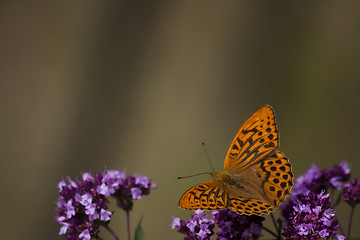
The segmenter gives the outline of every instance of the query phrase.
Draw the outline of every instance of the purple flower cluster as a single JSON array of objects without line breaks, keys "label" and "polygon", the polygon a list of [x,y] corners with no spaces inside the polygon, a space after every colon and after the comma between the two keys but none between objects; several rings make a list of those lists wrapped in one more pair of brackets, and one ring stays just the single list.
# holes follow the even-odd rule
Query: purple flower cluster
[{"label": "purple flower cluster", "polygon": [[172,224],[172,229],[177,228],[178,228],[178,232],[186,235],[184,239],[185,240],[209,240],[210,238],[214,233],[213,229],[214,229],[215,225],[213,219],[207,219],[205,215],[202,210],[196,210],[194,214],[191,218],[185,221],[178,219],[180,218],[173,217]]},{"label": "purple flower cluster", "polygon": [[218,225],[219,229],[217,232],[218,240],[237,239],[244,239],[255,238],[261,235],[262,223],[265,219],[262,217],[254,215],[248,216],[244,215],[240,215],[228,209],[218,211],[213,211],[212,214],[214,217],[214,222]]},{"label": "purple flower cluster", "polygon": [[324,190],[321,193],[317,194],[310,192],[308,194],[302,195],[297,198],[297,202],[292,207],[293,209],[289,215],[288,220],[288,224],[283,234],[288,240],[309,239],[330,238],[344,239],[344,237],[335,233],[339,227],[338,221],[335,218],[335,211],[330,207],[331,203],[330,199],[328,194],[324,194]]},{"label": "purple flower cluster", "polygon": [[99,227],[101,222],[106,222],[110,220],[111,214],[107,209],[108,200],[101,194],[97,191],[97,187],[100,183],[102,178],[102,174],[96,174],[95,178],[88,173],[84,173],[81,179],[74,182],[69,178],[67,179],[69,184],[66,184],[65,181],[60,181],[58,185],[60,196],[57,203],[57,212],[56,219],[62,226],[58,235],[65,235],[67,239],[84,239],[89,240],[96,232]]},{"label": "purple flower cluster", "polygon": [[[106,225],[110,219],[112,214],[108,209],[108,196],[114,196],[118,201],[125,199],[128,204],[132,206],[132,200],[141,198],[141,196],[149,194],[151,188],[156,188],[155,184],[151,182],[148,178],[143,176],[139,177],[137,175],[126,177],[125,171],[108,170],[103,174],[97,173],[94,177],[88,173],[84,173],[81,178],[75,182],[68,178],[68,184],[64,181],[60,181],[58,185],[60,198],[59,196],[57,203],[57,213],[55,218],[62,226],[58,235],[65,235],[66,238],[71,240],[80,239],[89,240],[98,233],[98,228],[102,225]],[[128,211],[132,208],[125,208],[121,206],[124,210]]]},{"label": "purple flower cluster", "polygon": [[350,183],[344,185],[344,193],[343,191],[344,198],[343,200],[348,203],[352,206],[356,206],[355,205],[360,203],[360,180],[358,179],[352,179],[350,182]]},{"label": "purple flower cluster", "polygon": [[153,189],[157,187],[155,183],[153,183],[145,176],[139,176],[136,174],[126,177],[125,173],[124,171],[108,170],[102,181],[100,186],[98,186],[98,191],[106,196],[110,195],[116,198],[118,207],[122,208],[126,211],[132,210],[133,200],[141,199],[143,195],[148,195],[151,189]]},{"label": "purple flower cluster", "polygon": [[324,189],[335,189],[340,190],[343,183],[349,179],[350,175],[350,170],[346,161],[341,161],[340,165],[336,165],[330,169],[326,169],[320,170],[315,164],[303,175],[298,178],[296,183],[292,190],[292,197],[296,197],[297,195],[306,193],[310,192],[320,193]]},{"label": "purple flower cluster", "polygon": [[189,219],[185,221],[181,220],[178,218],[173,217],[172,228],[178,228],[178,232],[186,235],[184,239],[187,240],[205,239],[209,239],[214,233],[215,223],[218,227],[217,236],[217,240],[237,239],[244,239],[255,238],[260,236],[262,225],[263,217],[255,216],[249,216],[239,215],[232,211],[227,209],[223,210],[217,211],[212,211],[212,218],[208,219],[204,215],[203,210],[196,210],[194,215]]},{"label": "purple flower cluster", "polygon": [[339,165],[335,165],[335,166],[329,169],[325,169],[321,170],[314,164],[306,173],[298,177],[296,183],[293,188],[291,194],[290,199],[281,206],[283,218],[283,225],[286,226],[288,222],[289,216],[293,209],[293,207],[297,202],[298,198],[311,192],[316,193],[321,193],[321,191],[331,189],[335,189],[340,190],[343,182],[349,179],[350,175],[350,170],[346,161],[342,161]]}]

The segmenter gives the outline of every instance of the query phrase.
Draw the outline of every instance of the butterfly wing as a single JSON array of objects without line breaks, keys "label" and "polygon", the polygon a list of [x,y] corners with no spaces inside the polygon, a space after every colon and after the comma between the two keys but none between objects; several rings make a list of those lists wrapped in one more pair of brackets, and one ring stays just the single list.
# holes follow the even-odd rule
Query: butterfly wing
[{"label": "butterfly wing", "polygon": [[179,202],[179,207],[186,209],[192,210],[199,209],[214,210],[226,208],[228,205],[228,195],[223,186],[219,181],[212,180],[195,186],[186,191],[182,196]]},{"label": "butterfly wing", "polygon": [[261,160],[261,159],[274,153],[278,147],[279,143],[279,135],[275,120],[274,112],[271,106],[266,105],[253,114],[241,127],[231,144],[226,156],[224,164],[224,170],[230,170],[236,168],[240,170],[252,165]]},{"label": "butterfly wing", "polygon": [[253,199],[251,198],[247,198],[235,196],[229,196],[229,209],[241,215],[258,215],[267,214],[273,211],[274,207],[269,204],[262,201]]},{"label": "butterfly wing", "polygon": [[186,209],[202,209],[213,210],[227,208],[240,214],[251,215],[259,215],[271,212],[281,204],[290,193],[293,183],[293,175],[289,161],[283,153],[277,151],[279,144],[279,133],[276,125],[274,112],[271,107],[266,105],[253,114],[244,124],[240,129],[232,143],[225,158],[223,176],[229,176],[231,180],[221,179],[206,182],[195,186],[184,193],[179,202],[179,206]]},{"label": "butterfly wing", "polygon": [[233,173],[234,178],[236,179],[237,185],[230,186],[227,190],[229,193],[229,208],[237,213],[250,215],[251,214],[259,215],[273,211],[276,208],[288,197],[293,186],[293,175],[290,163],[286,156],[277,150],[277,152],[252,166],[243,170],[242,172]]}]

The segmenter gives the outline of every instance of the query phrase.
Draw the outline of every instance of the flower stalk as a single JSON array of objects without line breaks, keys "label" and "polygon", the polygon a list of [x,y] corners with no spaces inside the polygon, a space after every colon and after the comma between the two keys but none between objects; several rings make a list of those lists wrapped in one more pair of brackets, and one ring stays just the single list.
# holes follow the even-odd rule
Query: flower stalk
[{"label": "flower stalk", "polygon": [[351,207],[350,217],[349,218],[349,222],[347,236],[348,239],[352,239],[350,238],[351,234],[351,229],[353,216],[355,209],[355,205]]},{"label": "flower stalk", "polygon": [[127,226],[127,230],[128,240],[131,240],[131,236],[130,223],[130,211],[126,211],[126,216]]},{"label": "flower stalk", "polygon": [[109,231],[112,236],[113,236],[115,240],[120,240],[118,236],[116,234],[108,225],[104,225],[104,228],[108,231]]}]

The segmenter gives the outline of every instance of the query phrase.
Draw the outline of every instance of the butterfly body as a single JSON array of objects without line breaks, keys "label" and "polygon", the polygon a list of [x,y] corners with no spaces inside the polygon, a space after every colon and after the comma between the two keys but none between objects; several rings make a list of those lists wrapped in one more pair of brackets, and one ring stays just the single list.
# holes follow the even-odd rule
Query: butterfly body
[{"label": "butterfly body", "polygon": [[270,212],[280,205],[290,193],[293,183],[293,175],[290,163],[284,154],[277,150],[279,143],[279,135],[275,121],[275,116],[270,106],[264,106],[251,116],[240,129],[231,144],[225,159],[223,171],[212,171],[213,180],[194,186],[184,193],[179,202],[179,206],[186,209],[201,209],[212,210],[228,208],[231,210],[240,214],[251,215],[259,215]]},{"label": "butterfly body", "polygon": [[235,176],[234,174],[227,171],[212,171],[211,174],[215,180],[221,182],[230,186],[232,185],[236,185],[237,183],[236,179],[235,181]]}]

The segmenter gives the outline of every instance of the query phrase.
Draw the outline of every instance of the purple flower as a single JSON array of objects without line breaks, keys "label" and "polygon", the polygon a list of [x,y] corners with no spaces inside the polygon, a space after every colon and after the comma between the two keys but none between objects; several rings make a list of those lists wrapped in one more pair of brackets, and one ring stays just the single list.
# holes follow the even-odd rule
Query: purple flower
[{"label": "purple flower", "polygon": [[261,235],[262,222],[264,221],[264,218],[259,216],[253,215],[249,216],[243,215],[239,215],[228,209],[224,209],[226,210],[214,211],[212,213],[215,223],[218,225],[219,229],[217,233],[218,237],[217,240],[236,239],[242,239],[255,238]]},{"label": "purple flower", "polygon": [[[136,174],[126,177],[124,171],[116,173],[110,172],[111,176],[104,176],[105,182],[103,182],[106,186],[100,185],[98,192],[109,192],[110,190],[112,196],[114,196],[117,200],[117,206],[127,211],[131,211],[133,204],[133,200],[141,199],[143,195],[148,195],[151,189],[156,188],[156,184],[152,183],[150,179],[145,176],[140,176],[140,177]],[[117,180],[118,181],[113,181],[115,175]],[[111,184],[107,183],[110,182]]]},{"label": "purple flower", "polygon": [[114,194],[120,187],[123,183],[126,178],[125,173],[125,171],[111,170],[107,170],[106,174],[104,174],[102,180],[101,185],[97,187],[97,189],[98,193],[108,196]]},{"label": "purple flower", "polygon": [[91,204],[92,202],[92,195],[88,193],[83,194],[85,195],[76,194],[75,199],[76,201],[80,202],[83,206],[87,206]]},{"label": "purple flower", "polygon": [[68,239],[89,239],[98,231],[96,230],[100,227],[101,221],[93,221],[99,218],[99,212],[102,210],[106,210],[108,202],[105,198],[105,196],[100,194],[96,191],[97,187],[100,183],[102,178],[102,174],[97,174],[96,177],[92,177],[89,173],[84,173],[83,178],[78,180],[75,182],[68,178],[67,179],[70,184],[66,184],[64,180],[59,183],[59,192],[60,196],[57,203],[57,213],[55,218],[62,226],[59,233],[60,235],[64,235]]},{"label": "purple flower", "polygon": [[177,228],[178,228],[178,232],[187,235],[183,238],[186,240],[210,240],[210,236],[214,234],[213,230],[215,226],[213,218],[209,219],[208,220],[202,210],[196,210],[194,214],[191,218],[185,221],[178,219],[180,218],[173,217],[172,224],[172,229]]},{"label": "purple flower", "polygon": [[131,192],[133,200],[134,199],[141,199],[141,192],[142,194],[141,190],[135,187],[133,188],[131,188]]},{"label": "purple flower", "polygon": [[336,188],[338,190],[342,189],[341,188],[342,184],[348,180],[350,176],[350,170],[346,161],[341,161],[340,165],[336,165],[332,168],[326,170],[322,170],[322,178],[320,178],[320,182],[322,182],[322,188],[320,189],[332,189]]},{"label": "purple flower", "polygon": [[292,197],[297,197],[295,196],[303,194],[309,192],[311,187],[313,183],[319,179],[321,175],[321,172],[319,168],[314,164],[313,165],[306,173],[302,175],[297,178],[296,183],[293,188],[291,194]]},{"label": "purple flower", "polygon": [[64,235],[67,231],[67,230],[70,226],[70,224],[65,222],[61,223],[63,224],[61,228],[60,229],[59,235]]},{"label": "purple flower", "polygon": [[100,218],[102,221],[108,221],[110,220],[110,216],[113,214],[111,212],[104,209],[101,209]]},{"label": "purple flower", "polygon": [[147,177],[143,176],[139,177],[135,174],[134,173],[135,180],[135,184],[139,184],[145,187],[146,189],[149,185],[150,181]]},{"label": "purple flower", "polygon": [[339,240],[345,240],[345,237],[342,235],[338,235],[337,233],[336,238]]},{"label": "purple flower", "polygon": [[140,199],[144,195],[148,195],[151,189],[156,187],[156,184],[152,183],[147,177],[143,176],[138,177],[137,175],[125,177],[125,171],[111,170],[107,170],[104,174],[96,173],[95,177],[88,173],[83,173],[82,179],[73,182],[69,177],[67,178],[68,184],[64,181],[60,181],[58,185],[60,198],[59,196],[57,203],[57,213],[55,218],[62,226],[58,235],[64,235],[68,240],[79,239],[83,239],[87,240],[92,238],[98,232],[98,228],[102,225],[106,225],[112,214],[108,209],[109,200],[105,197],[112,196],[117,199],[118,206],[127,211],[131,210],[134,199]]},{"label": "purple flower", "polygon": [[350,183],[344,185],[344,193],[343,191],[344,198],[343,198],[345,202],[346,202],[352,206],[356,206],[355,205],[360,203],[360,180],[358,179],[352,179],[350,182]]},{"label": "purple flower", "polygon": [[172,225],[172,229],[176,228],[174,227],[180,228],[181,222],[180,218],[174,217],[173,216]]},{"label": "purple flower", "polygon": [[296,205],[298,197],[311,192],[316,193],[321,193],[322,190],[335,189],[341,189],[342,184],[348,180],[350,176],[350,170],[346,161],[342,161],[339,165],[335,165],[335,166],[329,169],[325,169],[321,170],[314,164],[306,173],[298,177],[294,186],[289,200],[280,206],[282,210],[283,220],[283,226],[287,226],[289,215],[293,210],[293,206]]},{"label": "purple flower", "polygon": [[60,181],[58,184],[59,191],[62,191],[63,188],[67,186],[65,182],[66,181]]},{"label": "purple flower", "polygon": [[73,199],[69,199],[71,200],[68,200],[68,202],[64,204],[65,209],[67,218],[69,219],[73,216],[75,215],[75,209],[73,205],[72,206]]},{"label": "purple flower", "polygon": [[90,233],[88,229],[86,229],[80,233],[79,236],[80,239],[89,240],[91,239],[91,237]]},{"label": "purple flower", "polygon": [[94,177],[89,173],[84,173],[82,176],[84,181],[95,181]]},{"label": "purple flower", "polygon": [[295,203],[291,201],[290,205],[293,210],[289,212],[288,220],[287,225],[284,229],[284,236],[288,239],[304,239],[304,235],[307,239],[316,239],[325,237],[327,238],[339,238],[336,232],[339,227],[338,222],[335,217],[335,212],[330,206],[331,204],[330,199],[328,194],[325,194],[323,189],[318,195],[312,192],[298,196]]},{"label": "purple flower", "polygon": [[193,219],[189,219],[187,224],[186,225],[191,232],[194,232],[195,231],[195,227],[196,227],[198,223],[197,220]]},{"label": "purple flower", "polygon": [[86,209],[85,212],[87,215],[93,215],[95,213],[97,205],[96,207],[96,204],[91,204],[89,205],[88,205],[84,208]]},{"label": "purple flower", "polygon": [[296,197],[297,195],[307,193],[311,191],[313,192],[320,193],[324,189],[335,189],[340,190],[343,183],[349,179],[350,175],[350,170],[346,161],[341,161],[340,165],[336,165],[329,169],[320,170],[315,164],[302,176],[298,177],[295,185],[292,190],[292,197]]}]

